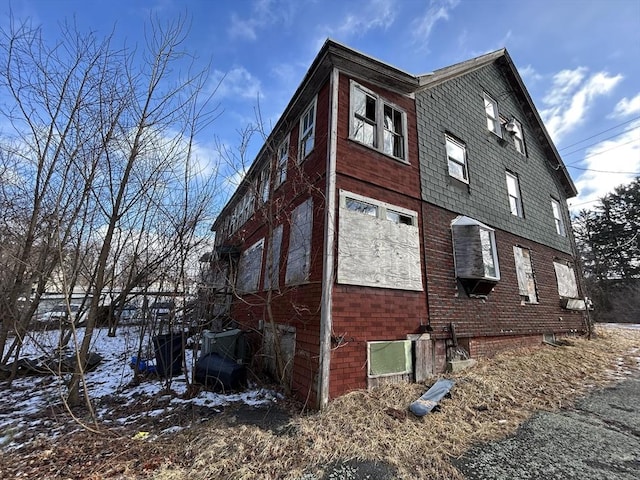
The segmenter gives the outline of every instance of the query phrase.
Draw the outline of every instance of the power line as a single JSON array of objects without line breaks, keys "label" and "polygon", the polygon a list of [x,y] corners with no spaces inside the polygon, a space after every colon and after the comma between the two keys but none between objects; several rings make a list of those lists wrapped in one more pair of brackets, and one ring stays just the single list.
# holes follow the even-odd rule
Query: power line
[{"label": "power line", "polygon": [[589,140],[609,131],[613,130],[621,126],[625,125],[634,121],[640,119],[640,115],[627,121],[623,122],[608,129],[602,131],[571,144],[563,147],[557,151],[562,151]]},{"label": "power line", "polygon": [[599,173],[616,174],[620,174],[633,175],[640,176],[640,172],[636,172],[614,171],[610,171],[593,169],[574,166],[571,167],[571,168],[579,170],[592,172]]},{"label": "power line", "polygon": [[[594,154],[592,154],[585,158],[590,158],[598,156],[603,154],[607,152],[621,147],[634,142],[640,141],[640,139],[631,139],[633,140],[619,144],[618,144],[607,149],[606,149]],[[565,166],[570,166],[582,160],[577,160],[579,161],[573,162],[570,164],[565,164]],[[577,167],[571,167],[574,168],[579,168]],[[576,152],[571,152],[574,153]]]},{"label": "power line", "polygon": [[[584,146],[563,155],[565,157],[572,155],[572,154],[580,152],[592,146],[597,145],[607,140],[618,137],[626,133],[636,129],[640,129],[638,126],[634,126],[619,133],[602,139],[598,141]],[[633,139],[628,142],[619,145],[621,146],[635,141],[638,139]],[[618,148],[615,146],[611,148]],[[580,161],[580,160],[577,161],[572,163]]]}]

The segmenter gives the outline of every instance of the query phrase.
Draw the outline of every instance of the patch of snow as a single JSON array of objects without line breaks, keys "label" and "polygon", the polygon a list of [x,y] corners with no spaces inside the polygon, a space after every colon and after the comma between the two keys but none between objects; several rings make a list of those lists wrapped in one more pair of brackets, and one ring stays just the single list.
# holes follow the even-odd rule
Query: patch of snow
[{"label": "patch of snow", "polygon": [[[84,385],[95,406],[95,413],[98,420],[110,425],[130,425],[144,417],[153,418],[162,417],[165,422],[177,408],[184,408],[185,404],[214,409],[241,402],[253,406],[263,406],[274,402],[283,397],[276,392],[254,386],[246,391],[226,394],[202,390],[194,398],[186,399],[187,383],[185,375],[190,379],[195,360],[193,350],[187,349],[184,353],[186,372],[168,381],[149,377],[138,383],[134,382],[133,370],[130,366],[131,358],[141,352],[140,358],[154,360],[150,338],[144,337],[141,349],[139,327],[126,327],[119,330],[116,337],[109,337],[105,328],[96,329],[93,336],[91,352],[100,354],[104,360],[94,370],[85,374]],[[21,438],[31,431],[33,439],[35,431],[50,438],[69,432],[68,427],[55,428],[56,423],[47,426],[46,413],[53,407],[61,407],[66,393],[66,384],[71,378],[70,373],[58,376],[53,375],[20,377],[14,380],[10,387],[6,381],[0,382],[0,387],[3,393],[0,397],[0,449],[18,448]],[[24,341],[21,358],[48,359],[55,353],[59,343],[60,331],[52,330],[43,332],[30,332]],[[131,407],[149,404],[149,410],[140,415],[140,410],[115,418],[109,402],[114,402],[121,407]],[[186,427],[174,424],[161,431],[165,434],[181,430]],[[76,341],[81,343],[84,330],[78,329]],[[166,390],[170,386],[170,395]]]}]

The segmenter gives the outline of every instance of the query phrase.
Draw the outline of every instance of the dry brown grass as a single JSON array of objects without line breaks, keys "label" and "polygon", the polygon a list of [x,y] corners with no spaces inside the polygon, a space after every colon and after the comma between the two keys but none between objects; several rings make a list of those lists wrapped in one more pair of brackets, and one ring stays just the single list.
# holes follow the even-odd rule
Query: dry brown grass
[{"label": "dry brown grass", "polygon": [[160,479],[285,479],[320,478],[323,468],[332,462],[350,459],[382,461],[397,467],[399,478],[462,479],[461,475],[450,462],[475,443],[500,438],[510,434],[536,410],[553,410],[568,406],[580,395],[592,388],[610,383],[624,376],[623,369],[637,369],[640,352],[640,332],[627,330],[601,331],[595,340],[572,339],[570,346],[520,350],[480,362],[473,368],[447,377],[456,380],[450,398],[443,399],[440,412],[417,418],[407,411],[409,405],[433,383],[385,386],[371,391],[356,391],[334,400],[324,412],[294,418],[287,434],[279,435],[251,426],[227,426],[214,422],[184,438],[184,447],[195,458],[189,467],[166,466],[153,476]]}]

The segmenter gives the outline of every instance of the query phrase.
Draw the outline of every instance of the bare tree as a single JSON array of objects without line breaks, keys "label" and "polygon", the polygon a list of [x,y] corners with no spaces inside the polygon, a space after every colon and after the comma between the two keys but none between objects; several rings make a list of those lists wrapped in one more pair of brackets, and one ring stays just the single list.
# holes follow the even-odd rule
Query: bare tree
[{"label": "bare tree", "polygon": [[202,240],[199,231],[201,224],[210,218],[208,213],[215,191],[214,176],[200,164],[209,160],[196,157],[194,146],[196,136],[217,117],[217,109],[211,106],[211,92],[206,93],[207,68],[193,72],[193,59],[181,49],[188,29],[183,17],[163,25],[151,19],[145,45],[139,50],[113,48],[111,36],[101,41],[93,34],[83,34],[71,25],[62,25],[60,41],[52,46],[42,38],[41,29],[11,21],[8,29],[0,32],[0,90],[11,101],[0,107],[12,130],[0,133],[0,172],[3,179],[0,200],[10,213],[0,226],[3,243],[0,254],[4,268],[0,286],[4,308],[0,314],[0,347],[4,350],[11,330],[14,334],[13,358],[19,359],[21,340],[53,274],[59,275],[64,292],[70,295],[75,285],[82,284],[87,293],[88,312],[83,336],[76,350],[76,368],[69,383],[68,402],[73,405],[80,402],[83,373],[104,295],[117,287],[120,292],[114,304],[122,306],[137,284],[164,275],[169,267],[178,266],[177,277],[184,279],[186,265]]}]

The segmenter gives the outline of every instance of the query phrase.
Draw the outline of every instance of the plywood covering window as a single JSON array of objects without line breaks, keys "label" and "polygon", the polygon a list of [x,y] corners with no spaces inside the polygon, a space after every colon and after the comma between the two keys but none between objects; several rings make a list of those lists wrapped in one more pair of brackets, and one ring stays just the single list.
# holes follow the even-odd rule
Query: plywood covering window
[{"label": "plywood covering window", "polygon": [[377,377],[412,373],[413,369],[411,342],[410,340],[401,340],[397,341],[378,341],[368,342],[368,373],[369,377]]},{"label": "plywood covering window", "polygon": [[519,293],[524,302],[533,304],[538,303],[534,273],[531,258],[531,253],[529,249],[523,248],[515,245],[513,248],[518,283]]},{"label": "plywood covering window", "polygon": [[338,283],[374,287],[422,291],[422,274],[420,264],[420,246],[417,222],[417,212],[347,191],[340,191],[340,199],[338,244],[338,268],[337,279]]},{"label": "plywood covering window", "polygon": [[238,292],[243,293],[256,292],[258,288],[261,273],[264,239],[261,239],[243,252],[238,263],[238,270],[236,286]]},{"label": "plywood covering window", "polygon": [[286,285],[304,283],[309,280],[311,253],[311,244],[313,213],[313,203],[311,197],[294,209],[291,215],[289,244],[285,280]]},{"label": "plywood covering window", "polygon": [[265,275],[264,290],[279,289],[280,259],[283,225],[279,225],[273,229],[272,236],[268,246],[265,261]]},{"label": "plywood covering window", "polygon": [[562,298],[570,298],[574,299],[579,297],[575,273],[573,267],[565,262],[559,261],[554,261],[554,267],[556,275],[559,295]]}]

